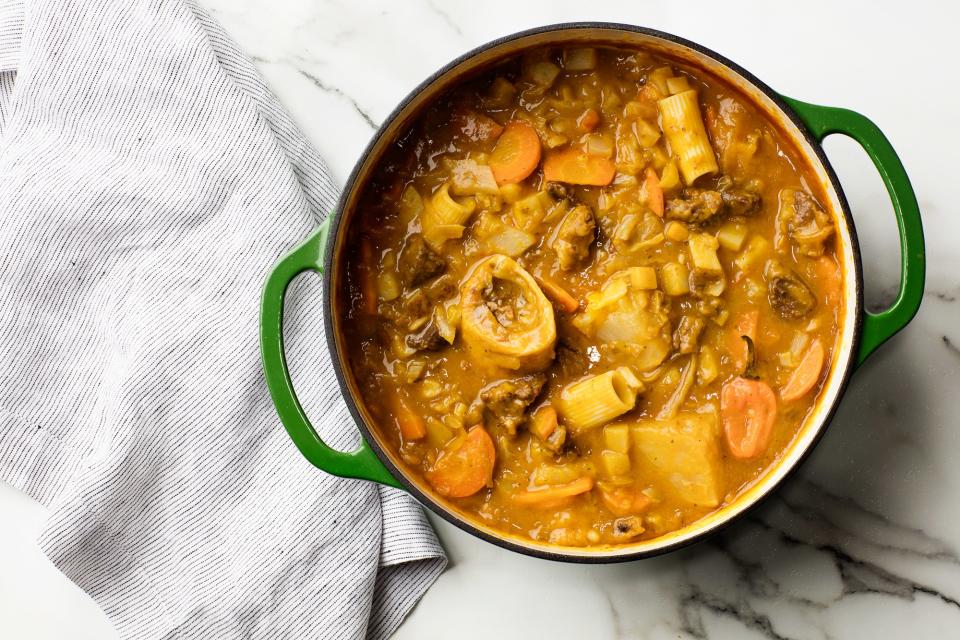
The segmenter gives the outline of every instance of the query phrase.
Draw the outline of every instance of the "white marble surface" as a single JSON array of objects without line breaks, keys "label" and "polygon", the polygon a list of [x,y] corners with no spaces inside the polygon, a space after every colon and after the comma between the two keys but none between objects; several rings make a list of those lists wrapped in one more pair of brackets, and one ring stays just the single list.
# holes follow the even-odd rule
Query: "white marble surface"
[{"label": "white marble surface", "polygon": [[[828,433],[799,474],[753,516],[716,539],[666,557],[618,566],[566,566],[509,554],[434,519],[453,563],[398,632],[397,639],[470,638],[791,638],[960,638],[960,407],[960,208],[957,204],[960,92],[956,83],[955,29],[960,11],[940,2],[775,3],[730,1],[695,5],[668,1],[514,2],[466,1],[353,2],[346,0],[208,0],[203,2],[256,61],[261,71],[343,180],[375,127],[409,89],[448,59],[494,37],[540,24],[582,19],[630,22],[677,33],[726,54],[782,92],[805,100],[854,108],[872,117],[894,142],[913,180],[925,217],[929,267],[925,302],[917,319],[858,372]],[[14,639],[115,638],[96,606],[52,568],[32,542],[44,518],[43,509],[8,487],[0,487],[0,637]],[[853,142],[832,138],[826,145],[852,205],[863,248],[869,304],[880,307],[897,286],[897,248],[890,204],[873,167]]]}]

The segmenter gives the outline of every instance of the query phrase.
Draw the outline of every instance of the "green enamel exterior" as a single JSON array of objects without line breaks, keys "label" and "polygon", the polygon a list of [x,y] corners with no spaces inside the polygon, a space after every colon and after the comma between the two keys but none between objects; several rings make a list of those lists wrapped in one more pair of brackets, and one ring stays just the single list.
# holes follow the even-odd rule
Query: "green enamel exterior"
[{"label": "green enamel exterior", "polygon": [[819,142],[832,133],[843,134],[857,141],[864,149],[878,170],[891,198],[898,226],[901,248],[901,281],[897,298],[887,310],[879,313],[865,312],[857,360],[858,366],[882,344],[906,326],[917,313],[923,297],[925,277],[925,252],[922,225],[918,202],[904,167],[889,141],[876,125],[861,114],[845,109],[816,105],[785,97],[788,105],[795,111]]},{"label": "green enamel exterior", "polygon": [[323,273],[323,257],[329,230],[329,219],[321,224],[306,240],[282,259],[269,276],[265,286],[261,308],[261,347],[266,383],[282,423],[301,453],[315,466],[326,472],[337,476],[369,480],[398,488],[403,488],[381,462],[365,439],[361,438],[361,446],[353,452],[338,451],[324,444],[310,423],[294,391],[285,356],[282,331],[284,300],[287,288],[296,276],[308,269]]},{"label": "green enamel exterior", "polygon": [[[884,342],[906,326],[918,311],[923,296],[925,273],[924,242],[919,207],[911,184],[902,164],[890,143],[877,126],[864,116],[849,110],[810,104],[784,97],[787,104],[795,111],[819,142],[832,133],[847,135],[861,144],[876,166],[889,192],[897,219],[901,245],[901,283],[898,296],[890,308],[880,313],[865,312],[857,362],[858,366]],[[318,468],[336,476],[369,480],[398,488],[404,488],[378,458],[366,440],[361,437],[361,446],[353,452],[338,451],[324,444],[310,423],[294,391],[284,352],[282,330],[284,299],[288,286],[297,275],[308,270],[323,272],[323,259],[329,231],[329,219],[321,224],[307,239],[283,258],[270,274],[264,290],[261,311],[261,345],[266,383],[282,423],[301,453]]]}]

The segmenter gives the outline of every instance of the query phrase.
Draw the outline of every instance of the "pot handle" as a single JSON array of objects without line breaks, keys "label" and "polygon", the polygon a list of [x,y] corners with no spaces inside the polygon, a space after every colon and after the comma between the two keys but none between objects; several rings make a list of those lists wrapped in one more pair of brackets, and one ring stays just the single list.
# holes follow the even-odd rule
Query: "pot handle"
[{"label": "pot handle", "polygon": [[858,366],[883,343],[906,326],[916,314],[922,301],[925,277],[925,255],[922,225],[918,202],[907,174],[898,156],[887,138],[875,124],[864,116],[851,110],[810,104],[783,96],[784,100],[799,116],[819,142],[834,132],[846,135],[859,143],[874,163],[889,193],[898,225],[901,249],[901,276],[899,293],[890,308],[878,313],[865,312],[857,360]]},{"label": "pot handle", "polygon": [[288,286],[297,275],[310,269],[323,273],[323,259],[329,228],[329,217],[301,243],[281,260],[269,275],[264,289],[261,307],[261,351],[266,382],[278,414],[289,435],[306,459],[325,472],[342,477],[364,479],[400,488],[402,487],[377,457],[367,442],[362,437],[360,448],[351,452],[341,452],[330,447],[323,442],[309,421],[294,391],[285,356],[282,331],[284,300]]}]

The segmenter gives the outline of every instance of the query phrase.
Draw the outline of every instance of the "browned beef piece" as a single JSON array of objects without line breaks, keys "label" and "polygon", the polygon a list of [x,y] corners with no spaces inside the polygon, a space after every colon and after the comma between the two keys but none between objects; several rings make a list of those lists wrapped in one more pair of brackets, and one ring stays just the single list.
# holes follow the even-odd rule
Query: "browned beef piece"
[{"label": "browned beef piece", "polygon": [[668,199],[665,208],[665,217],[697,225],[706,223],[722,212],[724,203],[721,193],[714,190],[695,188],[684,188],[679,196]]},{"label": "browned beef piece", "polygon": [[812,197],[805,192],[797,190],[794,195],[795,218],[792,222],[798,227],[815,224],[823,220],[829,221],[829,215],[824,218],[825,214]]},{"label": "browned beef piece", "polygon": [[734,216],[749,216],[755,213],[760,209],[761,201],[760,195],[752,191],[731,188],[721,192],[721,197],[725,206],[727,213]]},{"label": "browned beef piece", "polygon": [[558,200],[572,199],[572,195],[570,189],[565,185],[559,182],[548,182],[546,185],[546,190],[549,195],[555,199]]},{"label": "browned beef piece", "polygon": [[596,222],[592,210],[587,205],[577,205],[567,213],[560,225],[553,247],[557,254],[561,268],[565,270],[572,270],[589,257],[590,247],[594,240],[596,227]]},{"label": "browned beef piece", "polygon": [[536,374],[522,377],[517,379],[502,381],[484,390],[480,396],[487,410],[495,417],[497,424],[505,428],[510,434],[514,434],[517,428],[524,420],[526,410],[540,392],[546,381],[546,376],[542,374]]},{"label": "browned beef piece", "polygon": [[752,191],[727,187],[720,190],[689,188],[683,189],[679,196],[669,199],[666,203],[665,214],[666,218],[679,220],[696,225],[706,224],[726,215],[747,216],[754,214],[759,210],[761,203],[760,195]]},{"label": "browned beef piece", "polygon": [[627,541],[631,540],[639,536],[645,531],[641,520],[638,516],[626,516],[615,519],[612,533],[614,537],[620,540]]},{"label": "browned beef piece", "polygon": [[765,268],[768,290],[768,302],[775,312],[782,318],[788,320],[794,320],[802,318],[809,314],[816,305],[816,298],[804,281],[796,274],[775,260],[771,260]]},{"label": "browned beef piece", "polygon": [[810,195],[802,191],[798,190],[793,192],[792,202],[782,203],[778,214],[777,223],[781,232],[785,231],[792,242],[797,253],[812,257],[818,257],[823,255],[826,247],[826,243],[834,233],[834,227],[830,215],[826,213]]},{"label": "browned beef piece", "polygon": [[421,331],[415,334],[407,335],[406,342],[409,347],[420,350],[436,351],[447,345],[447,342],[443,339],[435,322],[432,319]]},{"label": "browned beef piece", "polygon": [[555,361],[556,365],[562,373],[568,377],[576,377],[581,372],[589,368],[590,364],[586,354],[580,351],[573,345],[566,342],[562,334],[558,338],[556,349],[556,357]]},{"label": "browned beef piece", "polygon": [[447,266],[445,260],[431,249],[420,234],[413,234],[407,240],[399,256],[398,266],[402,282],[408,287],[416,287],[443,272]]}]

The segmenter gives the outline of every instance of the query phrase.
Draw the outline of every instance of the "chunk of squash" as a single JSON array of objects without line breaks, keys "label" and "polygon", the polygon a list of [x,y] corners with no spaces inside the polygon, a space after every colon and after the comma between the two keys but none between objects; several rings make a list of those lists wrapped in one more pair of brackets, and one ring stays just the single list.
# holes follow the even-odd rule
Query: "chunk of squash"
[{"label": "chunk of squash", "polygon": [[675,498],[699,506],[716,507],[720,502],[724,493],[720,483],[719,456],[719,424],[715,414],[705,413],[682,413],[669,420],[644,420],[630,425],[631,435],[639,466],[665,494],[672,494]]}]

